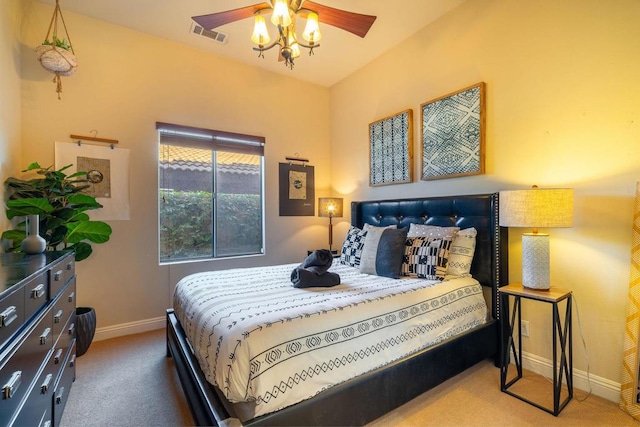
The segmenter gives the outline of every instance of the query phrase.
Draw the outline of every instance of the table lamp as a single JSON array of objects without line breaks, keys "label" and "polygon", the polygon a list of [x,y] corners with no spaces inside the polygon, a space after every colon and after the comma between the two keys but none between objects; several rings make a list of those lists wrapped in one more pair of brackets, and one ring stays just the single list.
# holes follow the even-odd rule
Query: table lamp
[{"label": "table lamp", "polygon": [[549,234],[538,233],[538,228],[572,227],[573,223],[573,206],[574,198],[573,189],[556,188],[552,189],[541,189],[534,185],[532,189],[526,190],[500,191],[499,196],[499,226],[533,228],[532,233],[523,233],[522,238],[522,285],[528,288],[546,290],[550,289],[549,240]]},{"label": "table lamp", "polygon": [[332,251],[333,236],[332,223],[332,217],[343,217],[343,198],[318,198],[318,217],[329,217],[329,250]]}]

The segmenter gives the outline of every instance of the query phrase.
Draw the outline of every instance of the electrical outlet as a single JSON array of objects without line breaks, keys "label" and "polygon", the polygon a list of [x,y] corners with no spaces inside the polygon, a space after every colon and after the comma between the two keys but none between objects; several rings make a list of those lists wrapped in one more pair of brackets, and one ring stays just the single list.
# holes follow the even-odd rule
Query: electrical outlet
[{"label": "electrical outlet", "polygon": [[529,337],[529,321],[523,320],[521,322],[521,335],[525,337]]}]

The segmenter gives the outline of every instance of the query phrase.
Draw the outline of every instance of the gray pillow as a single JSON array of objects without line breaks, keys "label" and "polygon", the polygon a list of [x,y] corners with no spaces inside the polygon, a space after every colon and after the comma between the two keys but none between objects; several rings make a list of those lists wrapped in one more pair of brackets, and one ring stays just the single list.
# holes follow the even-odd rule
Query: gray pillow
[{"label": "gray pillow", "polygon": [[367,231],[367,235],[362,252],[359,269],[363,273],[393,278],[395,279],[400,277],[404,252],[407,228],[397,229],[386,228],[386,229],[371,228]]}]

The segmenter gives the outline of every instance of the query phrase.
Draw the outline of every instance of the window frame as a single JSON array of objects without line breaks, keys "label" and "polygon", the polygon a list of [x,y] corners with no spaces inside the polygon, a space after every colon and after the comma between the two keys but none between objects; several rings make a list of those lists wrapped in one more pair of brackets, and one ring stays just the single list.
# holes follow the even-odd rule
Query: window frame
[{"label": "window frame", "polygon": [[[263,256],[265,252],[266,241],[265,198],[265,168],[264,149],[266,141],[265,137],[173,124],[162,122],[156,122],[156,130],[158,134],[158,147],[164,144],[208,150],[212,151],[212,199],[211,203],[212,209],[212,242],[211,255],[176,259],[162,259],[161,255],[160,216],[160,205],[158,205],[158,255],[160,265],[190,262],[218,260],[253,256]],[[260,182],[261,248],[259,252],[252,253],[225,255],[218,255],[217,234],[217,219],[216,214],[218,207],[218,192],[216,179],[217,167],[217,152],[227,152],[260,156]],[[161,189],[160,174],[157,189]],[[158,166],[163,159],[158,158]]]}]

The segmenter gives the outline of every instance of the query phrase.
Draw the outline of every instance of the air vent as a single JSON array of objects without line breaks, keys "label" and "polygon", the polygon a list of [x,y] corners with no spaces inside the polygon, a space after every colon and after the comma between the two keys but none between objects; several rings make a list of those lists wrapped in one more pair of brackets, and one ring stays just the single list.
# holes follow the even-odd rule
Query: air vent
[{"label": "air vent", "polygon": [[212,30],[207,30],[200,26],[194,23],[192,25],[191,32],[195,34],[203,36],[213,40],[218,43],[223,44],[227,43],[228,34]]}]

